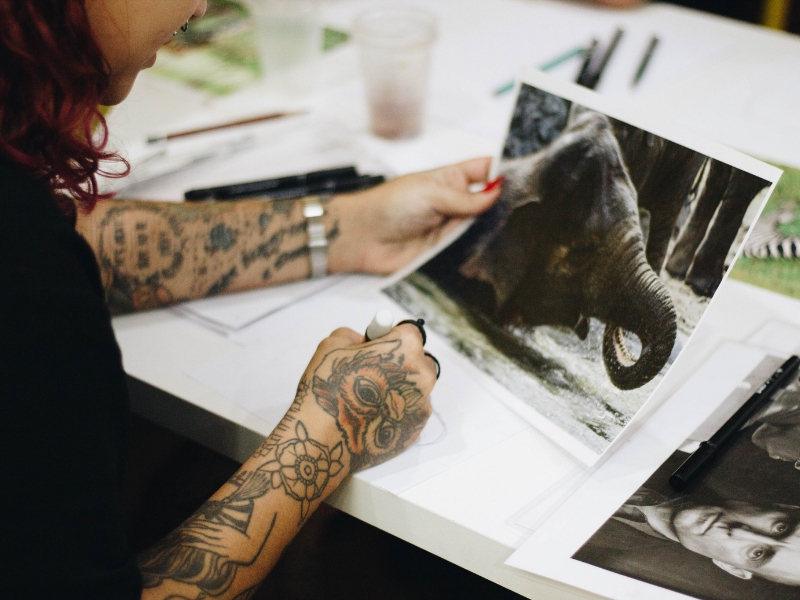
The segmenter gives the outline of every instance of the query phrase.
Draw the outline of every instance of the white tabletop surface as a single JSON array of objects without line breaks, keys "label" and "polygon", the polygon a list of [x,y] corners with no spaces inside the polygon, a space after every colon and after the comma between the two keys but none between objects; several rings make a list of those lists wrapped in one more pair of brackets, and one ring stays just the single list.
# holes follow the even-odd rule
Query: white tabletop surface
[{"label": "white tabletop surface", "polygon": [[[607,38],[617,22],[624,23],[631,39],[646,39],[656,31],[666,41],[664,59],[683,66],[681,70],[659,69],[670,81],[660,86],[655,83],[634,92],[611,76],[598,90],[662,112],[677,123],[757,157],[800,167],[800,38],[664,5],[653,5],[628,13],[616,13],[571,2],[508,0],[441,0],[425,4],[440,15],[441,30],[426,131],[417,141],[395,144],[374,140],[367,132],[353,49],[345,47],[324,58],[316,94],[286,95],[278,85],[266,83],[223,100],[214,100],[147,75],[141,77],[129,99],[112,113],[109,123],[116,141],[133,149],[147,135],[185,124],[218,121],[271,108],[302,105],[341,124],[343,135],[356,141],[360,152],[372,155],[391,172],[398,173],[450,162],[473,155],[494,152],[504,132],[503,101],[492,99],[491,90],[526,64],[538,65],[593,34]],[[596,597],[562,583],[546,580],[503,566],[503,562],[523,540],[519,533],[486,516],[490,508],[524,489],[524,474],[542,468],[553,445],[531,427],[396,496],[355,476],[331,497],[332,505],[439,556],[528,597],[565,598]],[[138,407],[145,415],[241,460],[254,448],[254,432],[266,436],[274,426],[190,378],[185,372],[237,347],[235,343],[166,309],[113,319],[128,374],[208,413],[160,410],[158,403]],[[725,281],[697,332],[658,391],[665,398],[724,340],[744,340],[770,319],[800,324],[796,301],[733,281]],[[323,17],[332,24],[346,29],[351,16],[372,2],[368,0],[328,0]],[[178,194],[151,187],[151,196],[179,200]],[[516,36],[529,41],[508,42]],[[464,59],[473,62],[458,70]]]}]

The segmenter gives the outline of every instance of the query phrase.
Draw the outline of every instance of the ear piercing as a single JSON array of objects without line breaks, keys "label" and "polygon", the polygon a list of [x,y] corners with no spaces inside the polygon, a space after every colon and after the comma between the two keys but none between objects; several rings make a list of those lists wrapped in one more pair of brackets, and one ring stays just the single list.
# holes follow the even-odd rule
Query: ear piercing
[{"label": "ear piercing", "polygon": [[[184,33],[188,31],[189,23],[188,19],[184,24],[184,25],[181,26],[180,31]],[[177,35],[178,31],[174,31],[172,35],[173,35],[173,37]]]}]

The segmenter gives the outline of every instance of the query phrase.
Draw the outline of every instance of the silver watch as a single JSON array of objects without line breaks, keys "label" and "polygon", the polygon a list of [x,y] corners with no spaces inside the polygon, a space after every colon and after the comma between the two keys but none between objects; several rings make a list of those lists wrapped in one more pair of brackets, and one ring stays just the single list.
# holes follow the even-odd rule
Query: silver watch
[{"label": "silver watch", "polygon": [[311,269],[310,278],[316,278],[326,276],[328,272],[328,245],[323,218],[325,211],[323,203],[329,196],[311,196],[302,199],[304,203],[303,214],[307,222],[308,244]]}]

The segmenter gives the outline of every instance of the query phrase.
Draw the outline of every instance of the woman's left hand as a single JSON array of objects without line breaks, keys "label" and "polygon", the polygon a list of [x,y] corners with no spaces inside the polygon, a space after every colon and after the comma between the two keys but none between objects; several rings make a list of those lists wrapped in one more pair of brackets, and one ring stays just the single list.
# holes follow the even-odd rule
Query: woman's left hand
[{"label": "woman's left hand", "polygon": [[371,189],[355,194],[336,196],[331,203],[329,212],[338,229],[338,235],[331,242],[329,252],[329,268],[331,272],[357,272],[388,274],[409,263],[424,251],[433,247],[466,219],[484,212],[498,199],[501,190],[499,184],[482,192],[469,192],[469,186],[487,181],[491,158],[480,158],[430,171],[403,176]]}]

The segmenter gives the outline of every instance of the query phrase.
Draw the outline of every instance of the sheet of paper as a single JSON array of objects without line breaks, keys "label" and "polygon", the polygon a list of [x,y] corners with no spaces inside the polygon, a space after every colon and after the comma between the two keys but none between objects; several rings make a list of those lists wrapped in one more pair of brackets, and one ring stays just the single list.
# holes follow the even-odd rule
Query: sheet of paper
[{"label": "sheet of paper", "polygon": [[[734,259],[752,221],[744,217],[760,211],[779,174],[778,169],[696,137],[591,91],[531,70],[518,88],[518,100],[501,157],[495,161],[494,172],[506,176],[502,198],[457,241],[434,257],[424,256],[382,288],[385,294],[407,311],[421,316],[473,366],[484,386],[586,464],[591,464],[621,440],[628,424],[653,395],[703,315],[726,271],[721,265]],[[710,217],[728,188],[730,198],[713,224]],[[693,258],[702,254],[719,257],[704,269]],[[713,241],[699,246],[710,227]],[[631,180],[612,175],[629,171]]]},{"label": "sheet of paper", "polygon": [[182,200],[184,192],[188,190],[277,177],[343,166],[354,165],[363,173],[380,174],[385,172],[385,167],[355,146],[347,131],[335,122],[315,114],[275,120],[255,125],[199,135],[168,142],[165,149],[138,149],[131,176],[116,182],[121,197],[171,201]]},{"label": "sheet of paper", "polygon": [[[693,499],[694,489],[687,490],[687,496],[674,495],[672,505],[681,509],[671,517],[675,530],[664,529],[665,535],[658,536],[667,513],[647,514],[646,525],[656,527],[653,534],[636,525],[640,531],[627,534],[628,542],[615,545],[607,538],[602,546],[598,538],[593,539],[594,546],[584,545],[602,527],[616,527],[616,522],[604,526],[611,515],[623,515],[620,508],[637,492],[640,506],[650,506],[639,487],[656,473],[662,488],[671,473],[698,442],[705,439],[739,407],[782,361],[782,357],[772,356],[762,349],[742,344],[726,344],[719,349],[640,430],[588,479],[540,529],[507,561],[508,565],[565,582],[613,599],[670,599],[692,597],[719,598],[791,597],[764,593],[763,583],[738,579],[710,559],[721,561],[719,552],[693,538],[685,527],[693,515],[698,519],[695,534],[710,533],[714,515],[721,519],[735,505],[723,503],[717,511],[702,509],[703,501]],[[781,490],[764,488],[765,483],[755,483],[768,469],[761,467],[753,472],[715,470],[704,485],[725,480],[736,496],[749,490],[763,496],[773,496]],[[740,440],[750,446],[741,468],[751,460],[764,460],[794,478],[792,464],[770,459],[767,453],[752,445],[748,434]],[[602,560],[611,561],[617,559],[615,570],[635,569],[627,577],[613,571],[608,564],[603,568],[596,566]],[[636,516],[632,514],[619,523],[623,530],[636,524]],[[721,531],[723,539],[737,540],[736,528],[732,525],[730,530]],[[760,413],[747,427],[757,427],[765,413]],[[716,487],[717,498],[728,498],[727,493]],[[647,568],[645,564],[649,559],[661,566]],[[774,591],[792,592],[780,585]],[[579,560],[572,558],[584,546]],[[594,558],[588,557],[589,548],[594,548]],[[717,595],[707,590],[716,585]]]},{"label": "sheet of paper", "polygon": [[796,63],[793,52],[787,52],[785,42],[797,44],[795,39],[770,40],[765,33],[759,44],[748,44],[747,50],[734,52],[729,60],[717,66],[709,67],[687,77],[678,84],[663,90],[659,96],[647,98],[654,109],[661,110],[695,130],[755,156],[789,166],[800,167],[800,137],[796,134],[800,129],[800,117],[796,109],[800,96],[800,84],[794,75]]},{"label": "sheet of paper", "polygon": [[796,325],[782,321],[773,320],[768,322],[761,328],[752,334],[747,341],[752,344],[759,346],[768,350],[784,354],[797,354],[800,350],[800,328]]},{"label": "sheet of paper", "polygon": [[198,300],[181,304],[173,308],[173,311],[226,334],[237,331],[268,315],[304,298],[322,291],[340,282],[341,276],[330,276],[325,278],[298,281],[266,288]]},{"label": "sheet of paper", "polygon": [[484,508],[484,515],[523,538],[528,538],[559,505],[565,492],[571,489],[572,484],[586,472],[587,467],[573,461],[563,461],[543,477],[535,478],[505,497],[500,501]]},{"label": "sheet of paper", "polygon": [[[193,378],[268,421],[276,425],[291,403],[299,380],[318,343],[334,329],[345,325],[359,331],[365,328],[376,311],[390,305],[382,296],[365,294],[353,298],[353,286],[342,283],[321,294],[296,303],[240,331],[235,337],[249,345],[199,365],[188,373]],[[452,350],[431,335],[426,346],[443,364],[443,373],[432,398],[435,411],[416,443],[401,455],[392,460],[363,472],[360,476],[394,493],[399,493],[528,427],[525,423],[500,403],[451,357]],[[396,321],[410,317],[394,309]]]}]

